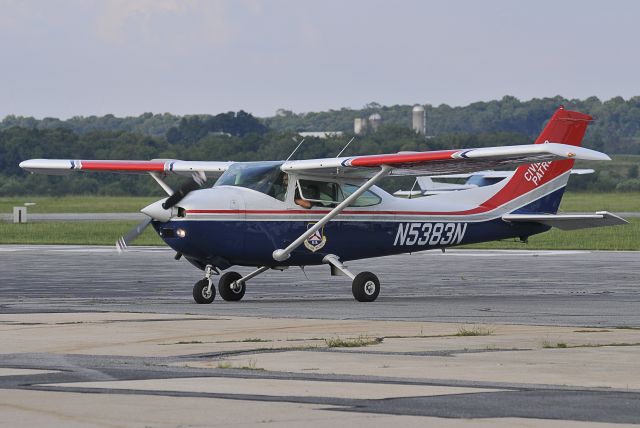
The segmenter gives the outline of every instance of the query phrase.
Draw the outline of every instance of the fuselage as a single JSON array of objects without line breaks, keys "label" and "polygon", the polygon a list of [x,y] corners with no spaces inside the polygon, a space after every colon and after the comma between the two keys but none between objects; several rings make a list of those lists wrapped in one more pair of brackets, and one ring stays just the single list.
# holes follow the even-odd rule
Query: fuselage
[{"label": "fuselage", "polygon": [[[416,199],[396,198],[377,186],[372,187],[363,202],[347,208],[292,253],[290,259],[277,263],[272,256],[274,250],[286,247],[331,210],[336,203],[318,201],[311,209],[305,209],[296,203],[296,187],[305,177],[290,176],[285,186],[286,194],[278,199],[264,192],[244,187],[224,184],[192,192],[180,202],[180,215],[165,222],[154,221],[153,226],[166,243],[198,267],[211,264],[222,269],[235,265],[258,266],[320,265],[327,254],[335,254],[343,261],[420,251],[509,238],[523,238],[548,230],[548,226],[532,223],[509,223],[502,220],[501,215],[522,210],[538,201],[561,198],[566,180],[536,189],[533,193],[509,200],[497,206],[483,206],[482,203],[498,192],[507,181],[488,186]],[[348,193],[348,186],[356,187],[359,182],[345,178],[330,180]]]}]

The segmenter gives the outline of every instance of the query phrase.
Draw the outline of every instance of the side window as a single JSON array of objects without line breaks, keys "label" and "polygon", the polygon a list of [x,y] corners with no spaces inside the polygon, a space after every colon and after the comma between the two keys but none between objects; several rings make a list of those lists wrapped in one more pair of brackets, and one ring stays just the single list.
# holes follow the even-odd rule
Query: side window
[{"label": "side window", "polygon": [[300,196],[306,200],[319,203],[326,206],[341,202],[344,198],[339,185],[334,182],[328,182],[300,179],[299,184]]},{"label": "side window", "polygon": [[273,197],[281,201],[285,201],[288,184],[289,183],[287,173],[281,172],[267,193],[268,195]]},{"label": "side window", "polygon": [[[369,190],[367,190],[351,204],[351,206],[358,207],[363,207],[375,205],[379,204],[381,202],[381,198],[374,193]],[[354,185],[349,184],[345,184],[343,187],[345,198],[355,192],[359,187]]]}]

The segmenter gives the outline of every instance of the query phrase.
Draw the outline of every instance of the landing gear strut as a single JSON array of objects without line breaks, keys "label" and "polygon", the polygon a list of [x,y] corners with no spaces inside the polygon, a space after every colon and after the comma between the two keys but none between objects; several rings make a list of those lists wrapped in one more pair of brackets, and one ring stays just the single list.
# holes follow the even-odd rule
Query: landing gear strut
[{"label": "landing gear strut", "polygon": [[205,278],[197,282],[196,283],[193,288],[193,296],[196,303],[201,304],[208,304],[212,303],[215,298],[216,293],[212,278],[211,278],[215,271],[211,265],[207,265],[205,269]]},{"label": "landing gear strut", "polygon": [[221,276],[218,286],[218,290],[221,297],[226,301],[238,301],[242,299],[246,290],[246,282],[258,275],[270,269],[269,267],[263,266],[248,274],[243,277],[238,272],[227,272]]},{"label": "landing gear strut", "polygon": [[380,282],[376,275],[370,272],[362,272],[355,276],[339,259],[336,255],[330,254],[323,258],[323,263],[331,265],[331,274],[335,276],[341,274],[348,276],[352,279],[352,292],[355,299],[360,302],[371,302],[375,301],[379,294],[380,290]]}]

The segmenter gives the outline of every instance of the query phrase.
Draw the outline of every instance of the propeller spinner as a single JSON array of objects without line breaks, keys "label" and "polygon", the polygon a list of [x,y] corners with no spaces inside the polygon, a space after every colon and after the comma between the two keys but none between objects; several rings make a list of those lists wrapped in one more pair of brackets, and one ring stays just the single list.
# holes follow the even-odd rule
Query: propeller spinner
[{"label": "propeller spinner", "polygon": [[187,194],[202,187],[206,181],[206,175],[199,171],[192,174],[192,179],[186,182],[176,191],[167,198],[153,203],[142,209],[140,211],[149,217],[134,227],[125,235],[120,237],[116,243],[116,250],[121,253],[126,250],[129,244],[142,234],[148,225],[154,220],[164,222],[168,221],[177,214],[177,209],[174,208]]}]

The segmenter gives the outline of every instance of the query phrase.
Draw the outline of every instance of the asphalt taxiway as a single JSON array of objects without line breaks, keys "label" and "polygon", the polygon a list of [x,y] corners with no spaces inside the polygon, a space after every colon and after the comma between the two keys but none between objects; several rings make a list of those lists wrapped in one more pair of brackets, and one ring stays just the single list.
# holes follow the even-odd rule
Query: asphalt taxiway
[{"label": "asphalt taxiway", "polygon": [[[347,277],[329,277],[329,267],[292,268],[283,272],[269,271],[248,282],[246,295],[240,304],[226,303],[218,297],[211,305],[195,305],[191,297],[191,287],[203,274],[184,260],[175,261],[169,249],[157,247],[134,247],[124,254],[119,254],[111,247],[59,246],[0,246],[1,312],[50,311],[128,311],[214,315],[237,315],[303,318],[411,320],[443,322],[496,323],[596,326],[640,325],[640,252],[534,251],[449,250],[444,254],[434,251],[358,261],[346,263],[354,271],[371,270],[379,276],[382,286],[380,297],[372,304],[359,304],[352,299],[350,281]],[[239,268],[240,273],[248,273],[251,268]]]},{"label": "asphalt taxiway", "polygon": [[640,252],[468,251],[429,252],[348,263],[354,271],[369,270],[378,273],[383,287],[378,301],[368,304],[354,302],[347,277],[329,277],[326,266],[267,273],[250,282],[243,302],[214,301],[211,305],[197,305],[191,301],[191,286],[202,274],[183,260],[174,262],[171,251],[160,248],[135,248],[121,256],[111,248],[74,246],[0,246],[0,426],[217,426],[267,424],[282,426],[392,426],[479,426],[580,426],[592,424],[640,424]]}]

